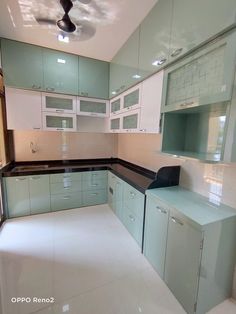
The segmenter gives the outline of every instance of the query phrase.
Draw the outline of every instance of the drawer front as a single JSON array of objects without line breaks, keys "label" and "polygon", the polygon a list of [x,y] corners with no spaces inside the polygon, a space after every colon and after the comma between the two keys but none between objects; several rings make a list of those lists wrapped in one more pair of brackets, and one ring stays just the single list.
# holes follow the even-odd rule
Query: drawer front
[{"label": "drawer front", "polygon": [[95,178],[91,180],[83,180],[83,191],[98,190],[103,189],[107,189],[107,179]]},{"label": "drawer front", "polygon": [[125,183],[124,188],[124,205],[135,212],[133,213],[142,220],[143,220],[144,210],[144,195],[140,192],[131,186],[129,184]]},{"label": "drawer front", "polygon": [[56,194],[71,193],[79,191],[82,191],[82,184],[81,180],[79,181],[71,181],[67,179],[66,179],[61,182],[55,183],[51,183],[50,187],[51,193],[52,194]]},{"label": "drawer front", "polygon": [[142,220],[138,217],[135,214],[132,210],[126,207],[124,207],[123,218],[123,222],[127,229],[140,246],[141,248],[142,242],[143,224],[143,220]]},{"label": "drawer front", "polygon": [[105,189],[101,189],[103,190],[85,191],[83,193],[83,206],[86,206],[95,205],[107,203],[107,190]]},{"label": "drawer front", "polygon": [[75,173],[66,173],[54,174],[50,175],[50,183],[56,183],[72,181],[80,181],[81,183],[82,177],[82,172],[77,172]]},{"label": "drawer front", "polygon": [[106,170],[102,170],[100,171],[91,171],[83,172],[83,180],[90,180],[103,179],[107,179],[107,172]]},{"label": "drawer front", "polygon": [[54,211],[66,209],[77,208],[82,206],[82,192],[78,192],[74,193],[69,193],[61,194],[51,195],[51,210]]}]

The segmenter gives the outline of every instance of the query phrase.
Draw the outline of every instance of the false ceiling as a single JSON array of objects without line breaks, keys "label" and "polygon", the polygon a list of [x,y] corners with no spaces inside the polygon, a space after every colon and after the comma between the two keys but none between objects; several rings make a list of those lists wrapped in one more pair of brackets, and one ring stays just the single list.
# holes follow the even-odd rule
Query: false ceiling
[{"label": "false ceiling", "polygon": [[73,1],[73,7],[69,13],[72,21],[77,25],[77,29],[75,33],[71,35],[69,43],[58,42],[57,37],[59,30],[55,25],[55,21],[62,18],[64,12],[63,11],[59,0],[0,0],[0,37],[8,38],[29,43],[64,51],[103,60],[110,61],[116,53],[148,13],[158,0],[91,0],[89,4],[84,4],[78,0]]}]

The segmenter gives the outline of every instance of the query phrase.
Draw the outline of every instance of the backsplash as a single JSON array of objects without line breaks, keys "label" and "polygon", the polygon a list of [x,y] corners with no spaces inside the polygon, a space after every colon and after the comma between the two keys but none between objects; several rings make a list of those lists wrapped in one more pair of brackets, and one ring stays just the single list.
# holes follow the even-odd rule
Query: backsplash
[{"label": "backsplash", "polygon": [[13,135],[14,141],[15,160],[18,161],[51,160],[78,159],[105,158],[116,157],[117,153],[117,136],[112,134],[92,133],[52,132],[29,131],[14,131]]}]

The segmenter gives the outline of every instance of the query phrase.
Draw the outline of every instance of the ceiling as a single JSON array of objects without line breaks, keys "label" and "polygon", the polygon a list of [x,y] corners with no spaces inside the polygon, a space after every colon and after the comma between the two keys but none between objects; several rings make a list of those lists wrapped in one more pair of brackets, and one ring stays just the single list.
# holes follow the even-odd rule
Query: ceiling
[{"label": "ceiling", "polygon": [[[8,38],[38,45],[103,60],[110,61],[116,53],[148,13],[158,0],[91,0],[90,4],[83,4],[77,0],[73,0],[74,7],[70,11],[71,20],[77,25],[82,22],[82,27],[77,27],[77,31],[70,39],[70,43],[62,43],[57,40],[58,30],[53,21],[51,24],[40,23],[36,22],[38,18],[56,20],[62,18],[63,12],[59,0],[0,0],[0,37]],[[92,36],[92,35],[96,29],[96,33]],[[91,37],[88,40],[89,33]]]}]

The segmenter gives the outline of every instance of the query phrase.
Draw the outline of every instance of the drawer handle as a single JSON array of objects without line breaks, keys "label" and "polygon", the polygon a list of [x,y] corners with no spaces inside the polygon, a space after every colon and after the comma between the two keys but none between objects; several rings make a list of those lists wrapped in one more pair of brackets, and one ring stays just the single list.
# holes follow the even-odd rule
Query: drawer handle
[{"label": "drawer handle", "polygon": [[173,57],[177,56],[182,52],[183,48],[179,48],[175,49],[171,54],[171,57]]},{"label": "drawer handle", "polygon": [[184,103],[180,104],[180,107],[185,107],[183,108],[188,107],[194,105],[194,102],[190,102],[188,103]]},{"label": "drawer handle", "polygon": [[64,128],[57,128],[56,130],[60,131],[64,131]]},{"label": "drawer handle", "polygon": [[34,130],[40,130],[42,128],[38,127],[33,127]]},{"label": "drawer handle", "polygon": [[16,181],[23,181],[27,179],[28,178],[17,178]]},{"label": "drawer handle", "polygon": [[56,88],[48,87],[45,89],[49,91],[54,91],[55,89]]},{"label": "drawer handle", "polygon": [[131,215],[129,215],[130,220],[133,222],[135,221],[135,218]]},{"label": "drawer handle", "polygon": [[134,192],[130,191],[131,198],[132,196],[134,198],[136,194]]},{"label": "drawer handle", "polygon": [[175,217],[171,217],[171,219],[173,223],[178,224],[182,226],[185,224],[182,222],[182,221]]},{"label": "drawer handle", "polygon": [[155,208],[157,208],[159,212],[163,214],[167,214],[167,211],[158,206]]},{"label": "drawer handle", "polygon": [[41,86],[40,86],[33,84],[32,87],[34,89],[41,89]]},{"label": "drawer handle", "polygon": [[99,176],[97,175],[99,174],[96,173],[92,174],[92,176]]},{"label": "drawer handle", "polygon": [[56,109],[56,112],[64,112],[64,110],[62,109]]},{"label": "drawer handle", "polygon": [[97,196],[99,194],[97,193],[91,193],[91,196]]},{"label": "drawer handle", "polygon": [[65,200],[69,200],[70,198],[70,196],[64,196],[63,199]]},{"label": "drawer handle", "polygon": [[30,180],[37,180],[41,178],[42,177],[39,176],[35,177],[31,177]]},{"label": "drawer handle", "polygon": [[71,187],[72,186],[68,187],[64,187],[65,190],[69,190]]},{"label": "drawer handle", "polygon": [[99,184],[93,184],[90,186],[95,187],[99,186],[97,185]]}]

